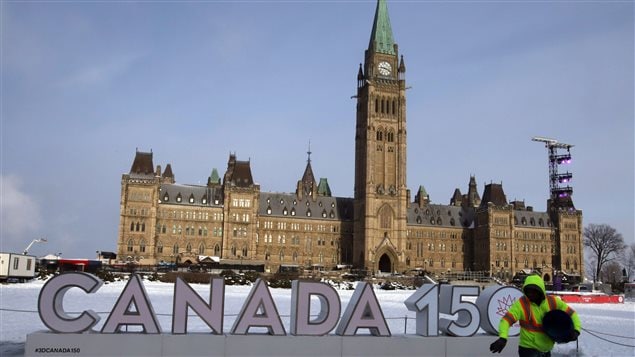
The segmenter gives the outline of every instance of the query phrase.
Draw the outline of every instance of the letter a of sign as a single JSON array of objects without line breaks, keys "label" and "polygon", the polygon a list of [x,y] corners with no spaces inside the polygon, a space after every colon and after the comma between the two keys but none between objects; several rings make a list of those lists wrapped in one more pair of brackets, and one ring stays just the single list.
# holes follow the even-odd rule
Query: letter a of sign
[{"label": "letter a of sign", "polygon": [[[128,282],[118,299],[101,331],[103,333],[115,333],[120,332],[121,325],[134,325],[143,326],[143,333],[157,334],[161,332],[159,324],[140,278],[136,274],[132,274]],[[136,311],[129,310],[133,304]]]},{"label": "letter a of sign", "polygon": [[336,334],[342,336],[351,336],[356,335],[358,329],[363,328],[368,328],[373,336],[379,336],[390,337],[391,333],[387,325],[382,311],[370,283],[363,282],[358,284],[354,293],[346,309],[336,330]]},{"label": "letter a of sign", "polygon": [[250,327],[265,327],[270,335],[278,335],[285,336],[286,333],[275,304],[266,283],[262,280],[258,279],[255,284],[245,302],[231,330],[231,334],[238,335],[247,335]]}]

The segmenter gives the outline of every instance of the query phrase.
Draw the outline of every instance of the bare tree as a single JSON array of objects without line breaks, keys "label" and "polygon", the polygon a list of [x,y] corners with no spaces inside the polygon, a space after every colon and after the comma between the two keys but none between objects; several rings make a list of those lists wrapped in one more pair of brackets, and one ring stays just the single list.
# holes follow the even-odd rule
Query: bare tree
[{"label": "bare tree", "polygon": [[624,251],[622,259],[622,263],[624,267],[626,273],[626,277],[628,281],[632,281],[633,274],[635,271],[635,243],[631,243]]},{"label": "bare tree", "polygon": [[613,227],[605,224],[589,224],[584,230],[584,246],[590,249],[593,257],[596,261],[594,279],[594,283],[600,275],[602,268],[605,264],[614,260],[619,257],[622,252],[626,247],[622,235],[616,231]]}]

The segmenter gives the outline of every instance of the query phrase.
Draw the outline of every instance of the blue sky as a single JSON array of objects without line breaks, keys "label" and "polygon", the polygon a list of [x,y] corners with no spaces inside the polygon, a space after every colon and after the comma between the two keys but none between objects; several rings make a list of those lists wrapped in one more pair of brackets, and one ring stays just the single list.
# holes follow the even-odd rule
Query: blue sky
[{"label": "blue sky", "polygon": [[[239,160],[251,160],[253,174],[262,191],[292,192],[304,170],[309,139],[315,176],[328,178],[334,196],[352,197],[354,174],[354,135],[356,74],[368,43],[375,7],[374,1],[202,2],[1,2],[1,158],[2,198],[1,251],[21,251],[33,238],[46,237],[49,243],[32,247],[33,255],[62,252],[64,257],[93,257],[96,250],[116,251],[121,174],[129,171],[136,149],[154,152],[154,165],[171,163],[178,183],[205,183],[213,167],[224,173],[229,152],[236,152]],[[627,243],[634,242],[634,6],[632,1],[402,1],[388,2],[394,37],[407,65],[408,170],[407,184],[413,192],[423,184],[434,203],[448,204],[455,187],[466,193],[469,176],[475,174],[481,194],[485,183],[502,181],[508,200],[518,199],[544,211],[548,194],[547,149],[529,139],[537,134],[572,144],[575,206],[584,212],[584,223],[608,223],[622,233]]]}]

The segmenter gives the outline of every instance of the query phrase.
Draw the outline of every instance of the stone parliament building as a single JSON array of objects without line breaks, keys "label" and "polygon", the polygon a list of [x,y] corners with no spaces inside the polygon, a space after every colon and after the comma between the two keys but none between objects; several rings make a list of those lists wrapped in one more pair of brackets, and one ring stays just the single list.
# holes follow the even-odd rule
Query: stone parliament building
[{"label": "stone parliament building", "polygon": [[386,2],[378,0],[369,45],[357,76],[357,108],[355,142],[355,176],[354,197],[332,197],[327,179],[316,180],[311,165],[310,152],[304,172],[298,181],[294,193],[264,193],[253,179],[250,163],[230,154],[224,176],[213,168],[206,185],[178,184],[170,164],[154,167],[153,153],[137,151],[129,173],[122,175],[117,251],[120,262],[194,264],[203,259],[248,264],[263,264],[266,271],[276,272],[280,266],[328,269],[345,264],[377,274],[423,270],[436,274],[466,271],[485,271],[508,279],[520,270],[539,269],[545,278],[557,271],[583,276],[582,212],[574,208],[571,198],[549,198],[546,212],[537,212],[520,201],[508,202],[501,184],[489,183],[479,195],[475,177],[470,177],[466,194],[457,187],[447,204],[433,204],[422,185],[412,195],[406,184],[407,151],[405,63],[393,38]]}]

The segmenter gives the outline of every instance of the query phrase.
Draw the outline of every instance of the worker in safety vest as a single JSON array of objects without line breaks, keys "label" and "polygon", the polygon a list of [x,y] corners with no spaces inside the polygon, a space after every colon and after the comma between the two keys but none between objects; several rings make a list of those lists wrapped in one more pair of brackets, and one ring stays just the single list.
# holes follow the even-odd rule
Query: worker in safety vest
[{"label": "worker in safety vest", "polygon": [[490,352],[495,353],[501,353],[507,342],[509,327],[519,320],[520,325],[519,357],[550,357],[554,342],[543,330],[543,317],[551,310],[561,310],[570,316],[574,327],[569,331],[560,331],[565,334],[564,340],[557,342],[568,342],[576,340],[580,333],[581,325],[578,314],[558,297],[550,295],[546,297],[544,280],[538,275],[530,275],[525,280],[523,287],[523,296],[514,302],[500,321],[499,328],[499,339],[490,345]]}]

